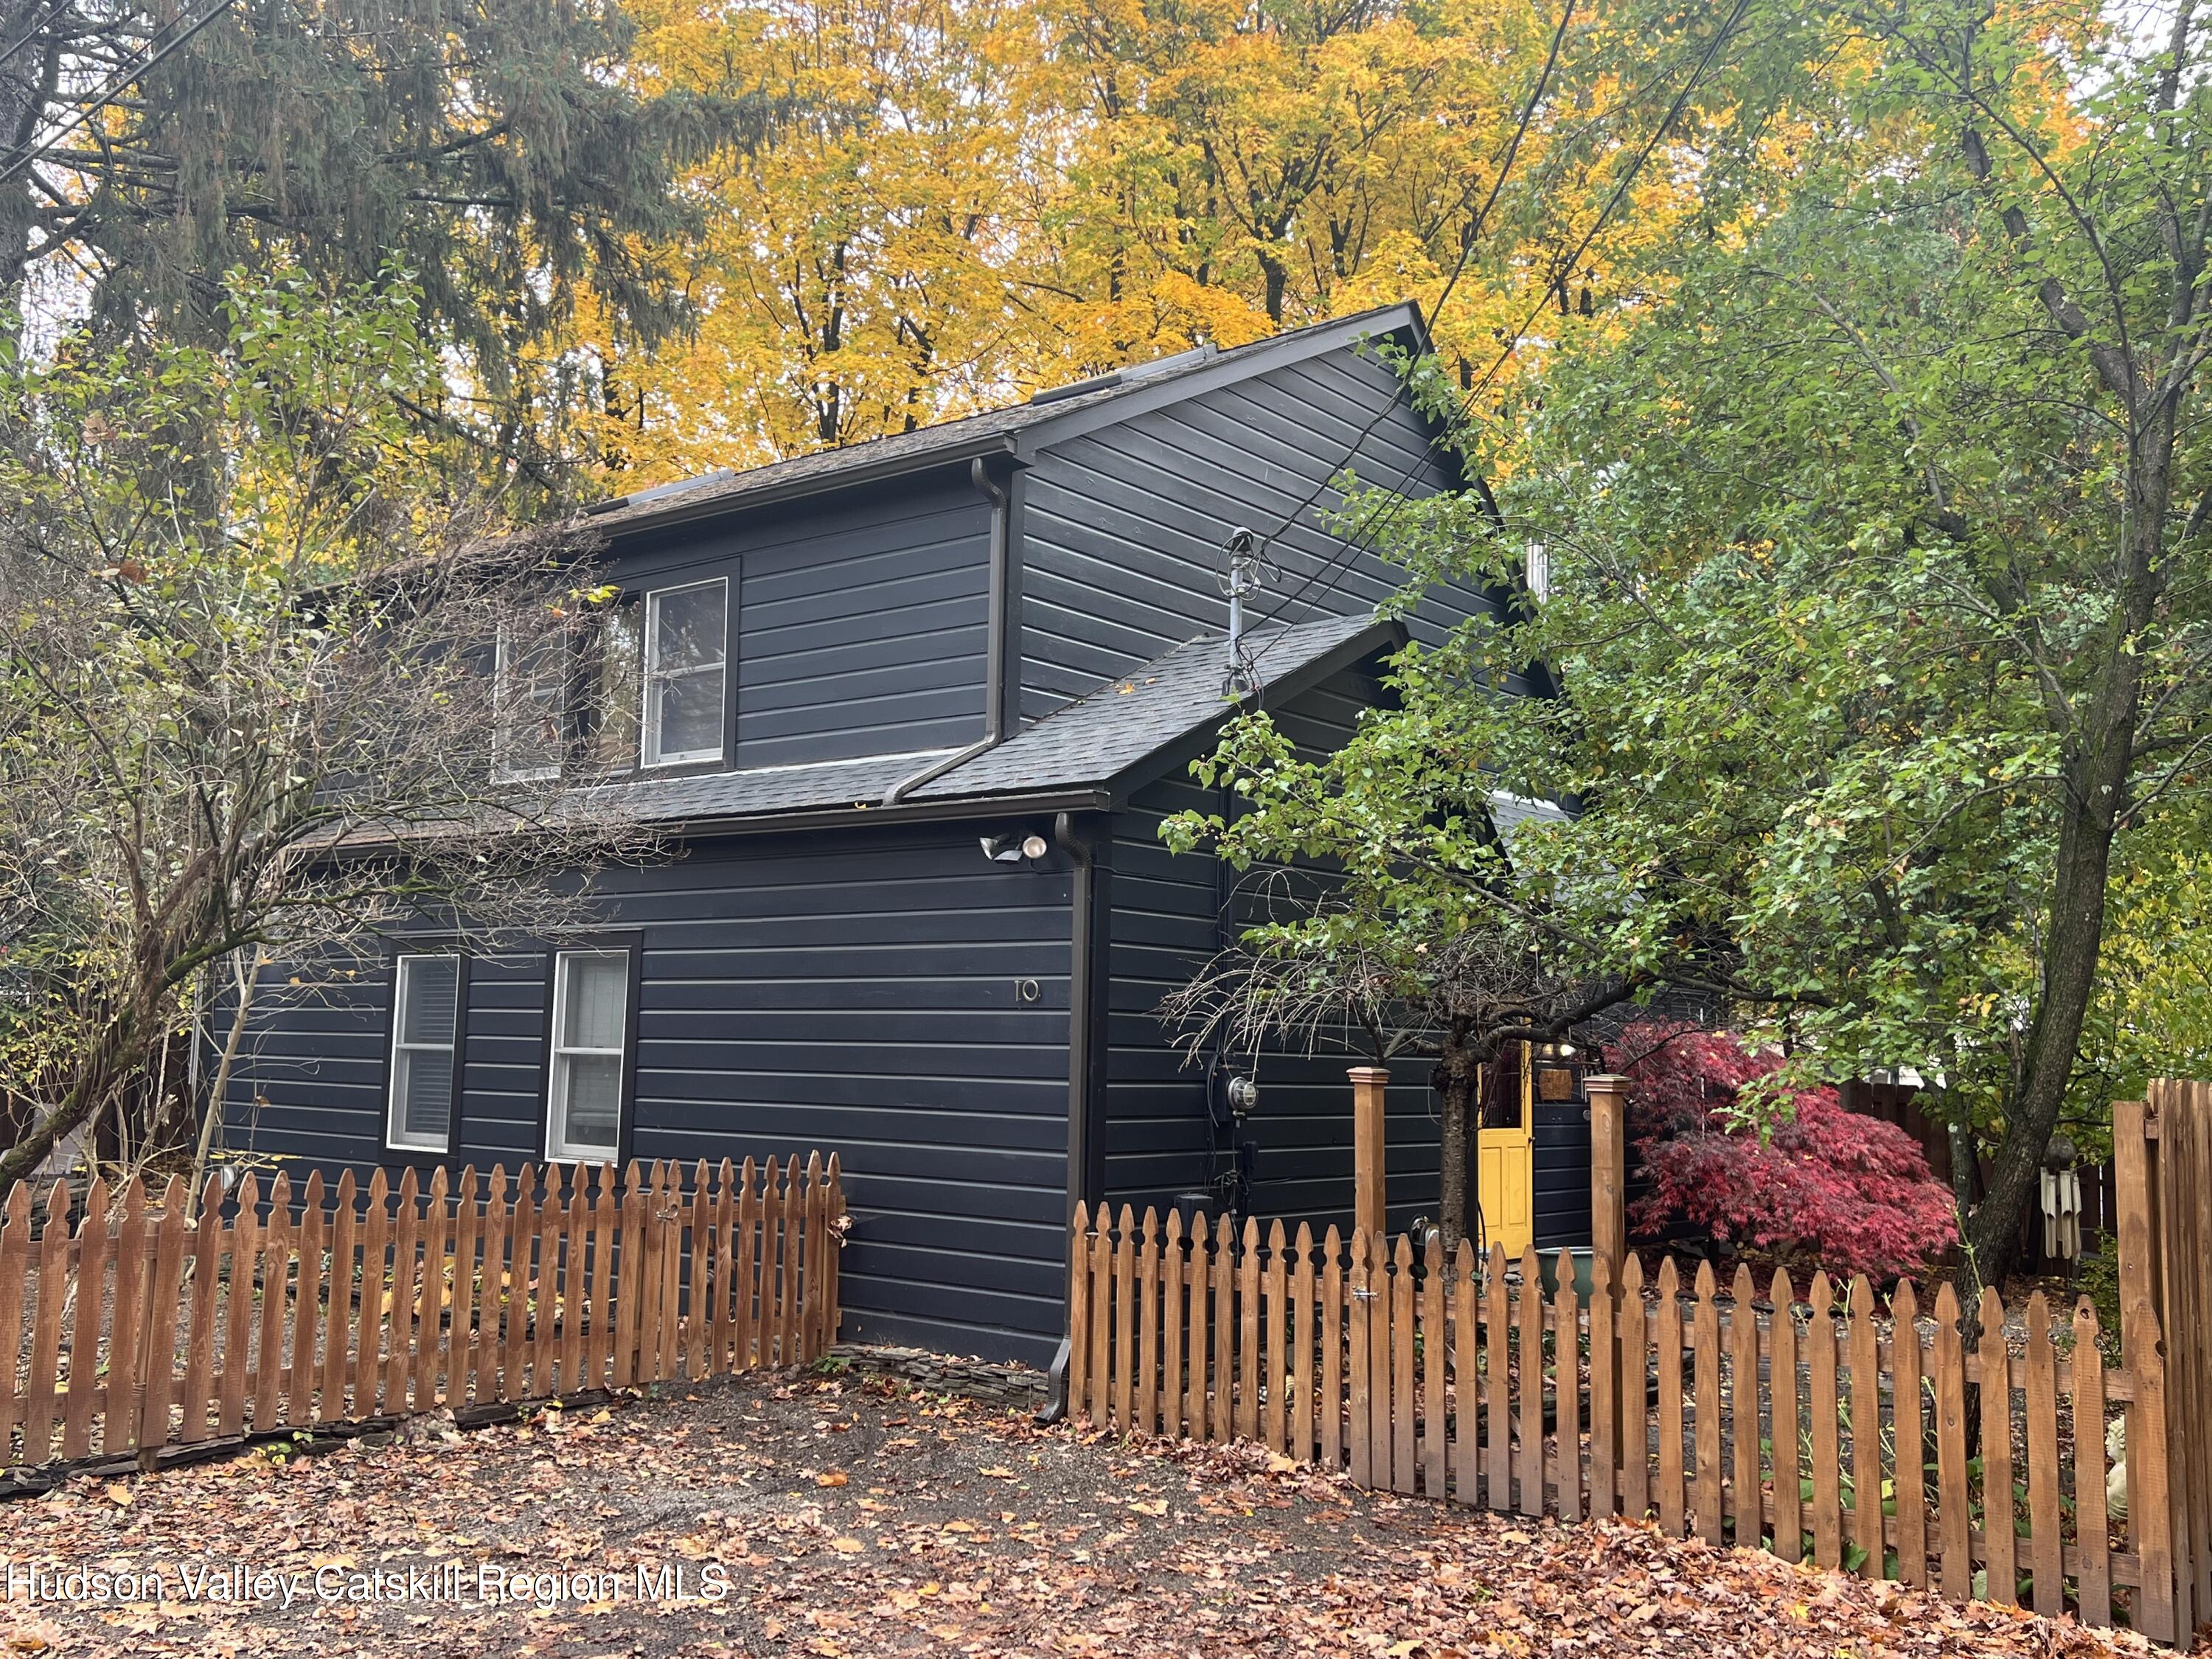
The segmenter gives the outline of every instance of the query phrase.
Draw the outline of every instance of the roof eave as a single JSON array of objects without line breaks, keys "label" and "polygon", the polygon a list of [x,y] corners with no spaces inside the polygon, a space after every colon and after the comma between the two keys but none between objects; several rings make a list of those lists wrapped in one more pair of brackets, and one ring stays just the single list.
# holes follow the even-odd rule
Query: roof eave
[{"label": "roof eave", "polygon": [[1114,803],[1103,788],[1084,787],[992,795],[965,796],[902,802],[894,807],[861,802],[830,807],[801,807],[767,812],[711,815],[651,820],[653,827],[677,836],[699,836],[771,834],[817,827],[860,826],[876,823],[899,823],[1051,812],[1108,810]]},{"label": "roof eave", "polygon": [[[1379,651],[1401,649],[1411,636],[1402,622],[1391,618],[1379,620],[1324,653],[1264,685],[1261,707],[1279,699],[1296,696]],[[1167,774],[1194,737],[1217,729],[1234,714],[1243,712],[1243,705],[1224,702],[1219,711],[1117,772],[1104,784],[1115,805],[1124,805],[1134,791]]]},{"label": "roof eave", "polygon": [[621,539],[726,514],[744,512],[915,473],[962,465],[977,460],[1003,456],[1019,466],[1027,463],[1017,454],[1015,434],[1005,433],[986,440],[969,438],[872,462],[859,462],[831,471],[744,490],[707,495],[695,501],[678,495],[660,510],[623,519],[598,528],[611,539]]},{"label": "roof eave", "polygon": [[1063,414],[1047,416],[1011,434],[1017,455],[1025,465],[1052,443],[1232,384],[1259,377],[1286,366],[1347,348],[1364,339],[1381,338],[1403,331],[1412,333],[1417,354],[1429,349],[1429,331],[1417,303],[1409,299],[1340,319],[1334,325],[1300,330],[1266,341],[1202,367],[1139,385],[1109,398],[1073,407]]}]

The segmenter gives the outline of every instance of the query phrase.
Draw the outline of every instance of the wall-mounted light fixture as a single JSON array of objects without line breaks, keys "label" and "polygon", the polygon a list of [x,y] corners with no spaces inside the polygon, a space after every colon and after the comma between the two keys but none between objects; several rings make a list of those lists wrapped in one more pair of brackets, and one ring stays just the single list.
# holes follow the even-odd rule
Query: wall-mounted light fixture
[{"label": "wall-mounted light fixture", "polygon": [[1042,858],[1048,851],[1048,842],[1041,834],[1030,833],[985,836],[979,839],[985,857],[994,862],[1015,863],[1026,860],[1033,861]]}]

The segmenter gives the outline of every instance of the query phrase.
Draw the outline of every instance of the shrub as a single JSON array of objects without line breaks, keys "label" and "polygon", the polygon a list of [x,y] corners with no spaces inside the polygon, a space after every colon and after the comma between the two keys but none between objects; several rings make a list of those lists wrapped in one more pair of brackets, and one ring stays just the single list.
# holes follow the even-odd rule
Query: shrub
[{"label": "shrub", "polygon": [[1631,1221],[1638,1231],[1651,1233],[1678,1219],[1708,1231],[1717,1240],[1789,1259],[1805,1259],[1833,1273],[1887,1279],[1920,1272],[1957,1238],[1956,1213],[1951,1191],[1933,1177],[1921,1146],[1899,1127],[1845,1109],[1832,1087],[1796,1091],[1792,1110],[1765,1140],[1729,1115],[1744,1085],[1779,1067],[1776,1057],[1754,1054],[1731,1033],[1642,1025],[1626,1030],[1611,1051],[1632,1079],[1628,1131],[1652,1181],[1652,1189],[1633,1206]]}]

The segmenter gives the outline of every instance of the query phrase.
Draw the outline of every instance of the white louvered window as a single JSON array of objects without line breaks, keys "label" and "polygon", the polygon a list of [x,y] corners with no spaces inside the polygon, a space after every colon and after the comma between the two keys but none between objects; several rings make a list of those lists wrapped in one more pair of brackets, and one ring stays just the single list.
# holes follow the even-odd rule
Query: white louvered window
[{"label": "white louvered window", "polygon": [[549,1160],[609,1164],[618,1159],[629,1006],[629,954],[623,951],[562,951],[556,957],[550,1103],[546,1153]]},{"label": "white louvered window", "polygon": [[386,1144],[396,1149],[443,1153],[450,1149],[455,1080],[460,960],[452,955],[404,955],[396,963]]},{"label": "white louvered window", "polygon": [[723,755],[727,670],[728,583],[717,580],[649,592],[647,600],[644,678],[642,765],[652,767],[720,760]]}]

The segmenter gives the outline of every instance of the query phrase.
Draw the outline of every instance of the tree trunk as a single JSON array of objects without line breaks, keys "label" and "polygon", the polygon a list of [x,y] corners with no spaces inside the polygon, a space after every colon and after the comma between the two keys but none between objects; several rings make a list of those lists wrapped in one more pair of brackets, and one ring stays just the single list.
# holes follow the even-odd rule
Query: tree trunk
[{"label": "tree trunk", "polygon": [[1466,1232],[1468,1206],[1468,1174],[1472,1141],[1473,1109],[1480,1062],[1465,1046],[1448,1040],[1431,1077],[1441,1106],[1441,1163],[1439,1185],[1439,1223],[1446,1255],[1455,1252]]}]

